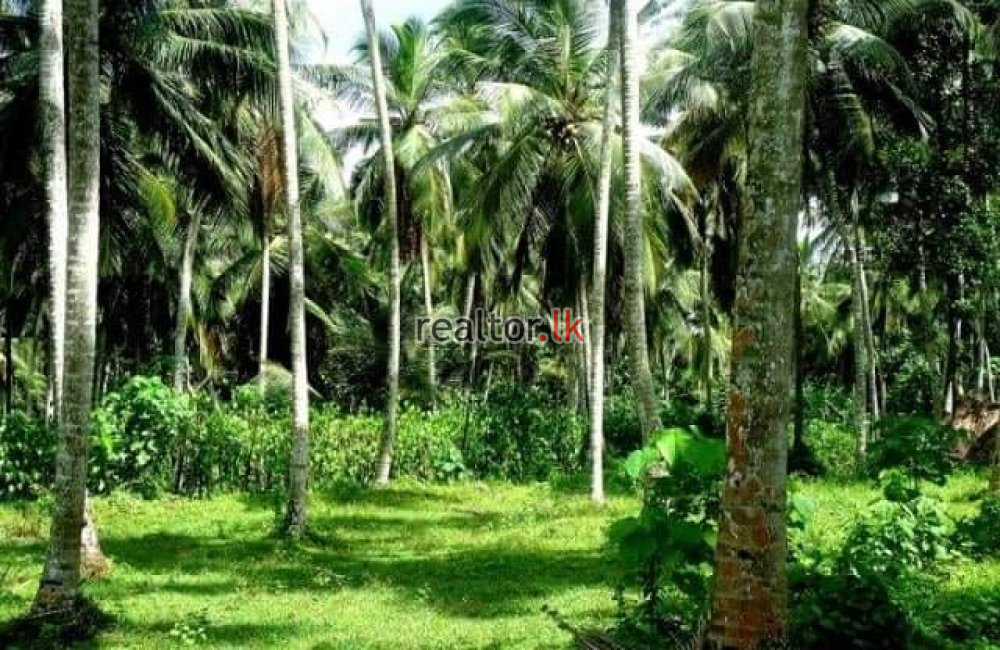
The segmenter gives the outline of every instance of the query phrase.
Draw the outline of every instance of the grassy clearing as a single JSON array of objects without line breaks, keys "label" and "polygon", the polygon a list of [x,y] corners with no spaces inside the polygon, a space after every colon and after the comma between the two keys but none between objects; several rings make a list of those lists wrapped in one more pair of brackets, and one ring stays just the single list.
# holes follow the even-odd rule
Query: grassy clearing
[{"label": "grassy clearing", "polygon": [[[399,485],[388,491],[315,496],[312,515],[317,538],[294,547],[271,537],[275,512],[268,501],[229,495],[202,501],[180,500],[143,501],[117,496],[96,502],[104,548],[117,567],[110,579],[88,586],[88,593],[120,619],[117,628],[102,638],[102,648],[173,648],[186,641],[208,648],[565,648],[568,639],[541,610],[546,603],[580,623],[606,624],[613,613],[612,592],[616,571],[603,547],[606,523],[637,507],[633,500],[614,497],[604,509],[594,509],[584,497],[554,491],[547,487],[474,484],[448,487]],[[0,621],[25,611],[36,585],[47,522],[36,507],[6,505],[0,512],[0,575],[7,572],[0,601]]]},{"label": "grassy clearing", "polygon": [[[401,483],[389,490],[315,494],[313,501],[314,539],[295,546],[273,538],[274,507],[265,499],[234,495],[206,499],[144,501],[121,495],[96,501],[105,550],[117,565],[111,578],[88,586],[88,593],[120,620],[116,628],[101,638],[101,648],[165,648],[187,644],[210,648],[566,648],[570,639],[541,610],[547,604],[581,625],[609,625],[614,613],[612,593],[619,570],[603,544],[607,523],[638,508],[634,498],[614,497],[604,509],[595,509],[581,494],[544,485],[471,484],[440,486]],[[48,521],[38,504],[7,504],[0,507],[0,621],[24,611],[34,593]],[[815,518],[805,532],[807,544],[834,553],[856,518],[878,497],[873,487],[858,483],[803,482],[798,486],[817,506]],[[949,576],[920,609],[930,622],[960,608],[969,595],[1000,592],[1000,562],[961,561],[951,565]],[[970,499],[985,485],[982,477],[959,475],[939,492],[955,516],[974,514]]]}]

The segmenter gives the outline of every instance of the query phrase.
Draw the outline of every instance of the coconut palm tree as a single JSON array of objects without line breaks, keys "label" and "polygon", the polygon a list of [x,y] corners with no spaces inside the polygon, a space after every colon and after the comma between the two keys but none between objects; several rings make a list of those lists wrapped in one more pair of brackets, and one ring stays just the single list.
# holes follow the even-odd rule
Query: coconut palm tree
[{"label": "coconut palm tree", "polygon": [[[459,207],[470,219],[463,223],[464,232],[481,244],[500,284],[488,293],[496,299],[518,295],[529,279],[538,281],[537,304],[542,308],[579,302],[592,271],[594,230],[596,209],[599,203],[602,136],[609,133],[613,169],[621,167],[622,136],[602,127],[606,103],[607,54],[605,44],[598,40],[600,17],[592,4],[575,1],[563,3],[465,0],[454,4],[439,18],[459,73],[469,80],[468,87],[482,105],[477,121],[442,144],[438,154],[474,161],[479,172]],[[643,204],[659,218],[647,220],[641,235],[644,247],[654,259],[643,278],[644,286],[653,288],[671,248],[666,232],[686,231],[686,206],[691,183],[679,164],[647,136],[635,141],[647,181],[641,185]],[[609,256],[612,269],[623,258],[620,222],[622,175],[612,173],[611,212],[609,227]],[[575,365],[586,379],[593,350]],[[561,348],[572,366],[573,349]],[[513,254],[495,256],[493,250]]]},{"label": "coconut palm tree", "polygon": [[[440,144],[442,136],[452,133],[461,126],[465,102],[453,92],[445,49],[428,25],[414,17],[380,35],[378,44],[387,104],[393,132],[398,229],[401,240],[401,263],[417,260],[420,266],[423,310],[428,317],[434,313],[434,292],[435,260],[441,248],[457,237],[453,224],[452,188],[447,160],[439,159],[424,163],[429,153]],[[312,70],[322,76],[341,100],[353,106],[361,115],[359,121],[336,132],[336,141],[344,147],[375,145],[380,138],[369,45],[366,40],[355,45],[359,63],[349,66],[313,66]],[[356,169],[354,192],[358,199],[361,217],[374,231],[383,226],[384,157],[378,147],[370,147],[371,154]],[[438,383],[435,344],[430,340],[427,344],[427,386],[433,397]]]},{"label": "coconut palm tree", "polygon": [[658,402],[656,398],[649,361],[646,324],[643,268],[646,258],[644,247],[644,213],[641,203],[641,157],[638,141],[640,137],[640,55],[638,39],[639,0],[624,0],[622,4],[621,59],[623,134],[625,184],[625,230],[624,237],[626,325],[629,348],[630,368],[637,401],[643,438],[647,440],[652,432],[661,427]]},{"label": "coconut palm tree", "polygon": [[605,310],[608,234],[611,200],[611,188],[613,153],[612,148],[612,132],[615,127],[616,76],[619,50],[618,46],[620,9],[617,0],[611,0],[609,8],[609,24],[607,50],[606,92],[600,150],[600,166],[598,178],[598,196],[595,214],[593,272],[589,313],[591,357],[590,364],[590,442],[591,464],[591,499],[598,503],[604,502],[604,484],[603,469],[604,435],[603,429],[605,378],[604,374],[605,354]]},{"label": "coconut palm tree", "polygon": [[289,468],[289,498],[287,506],[285,525],[287,534],[298,537],[304,533],[307,522],[308,479],[309,473],[309,397],[306,340],[304,254],[300,199],[298,142],[295,119],[295,105],[289,48],[289,33],[286,0],[272,0],[279,94],[279,110],[282,152],[282,171],[290,260],[289,272],[290,286],[289,311],[293,384],[293,421],[291,458]]},{"label": "coconut palm tree", "polygon": [[81,535],[84,525],[91,401],[93,382],[96,325],[100,211],[100,89],[98,35],[99,14],[97,0],[70,0],[66,3],[65,24],[68,82],[68,243],[66,298],[66,363],[55,487],[55,501],[48,554],[33,608],[35,614],[74,615],[80,606]]},{"label": "coconut palm tree", "polygon": [[790,413],[793,369],[795,275],[797,270],[796,230],[802,201],[801,186],[806,120],[806,88],[808,84],[808,1],[759,1],[754,16],[754,46],[750,99],[748,185],[739,266],[727,427],[727,472],[724,484],[709,635],[712,645],[740,650],[754,650],[768,643],[786,640],[788,619],[786,515],[787,426]]},{"label": "coconut palm tree", "polygon": [[39,7],[39,90],[41,137],[46,169],[46,196],[48,204],[50,301],[51,373],[53,410],[58,418],[61,405],[64,358],[66,258],[68,209],[67,205],[65,93],[63,39],[62,29],[63,21],[62,0],[44,0]]},{"label": "coconut palm tree", "polygon": [[389,355],[386,380],[387,390],[385,413],[379,453],[376,485],[386,486],[390,479],[396,433],[399,395],[399,376],[401,336],[401,283],[397,193],[395,156],[393,149],[392,129],[386,94],[386,88],[373,6],[371,0],[360,0],[361,8],[365,23],[368,42],[374,100],[378,118],[383,162],[384,204],[389,243]]}]

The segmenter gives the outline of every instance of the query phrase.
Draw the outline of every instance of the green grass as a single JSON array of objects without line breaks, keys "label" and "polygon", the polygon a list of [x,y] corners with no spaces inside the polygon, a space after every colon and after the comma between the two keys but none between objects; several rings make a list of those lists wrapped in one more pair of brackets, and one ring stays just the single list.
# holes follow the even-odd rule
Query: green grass
[{"label": "green grass", "polygon": [[[86,592],[120,620],[115,628],[100,638],[101,648],[176,648],[186,639],[210,648],[566,648],[569,638],[541,610],[547,604],[581,625],[607,625],[614,611],[612,592],[617,572],[603,544],[607,522],[637,508],[633,500],[614,497],[604,509],[594,508],[583,495],[561,493],[544,486],[513,487],[501,484],[474,484],[446,487],[401,484],[387,491],[313,496],[311,513],[314,537],[295,546],[273,538],[274,508],[267,500],[229,495],[207,500],[163,500],[148,502],[120,496],[97,500],[96,507],[104,549],[116,565],[108,579],[88,585]],[[37,583],[48,521],[36,506],[3,505],[0,512],[0,621],[25,612]]]},{"label": "green grass", "polygon": [[[290,544],[274,537],[274,505],[265,498],[231,495],[202,500],[164,499],[149,502],[119,494],[96,502],[104,549],[116,565],[110,578],[87,585],[86,592],[117,618],[117,626],[100,638],[99,648],[174,648],[186,644],[210,648],[450,648],[568,648],[570,640],[541,609],[548,605],[583,627],[605,627],[614,619],[613,589],[620,570],[604,542],[608,523],[638,509],[636,499],[617,496],[598,509],[572,486],[481,484],[441,486],[401,483],[388,490],[313,494],[311,514],[314,534],[306,543]],[[0,621],[25,612],[37,584],[48,521],[40,504],[0,505]],[[816,504],[815,516],[803,533],[806,544],[834,554],[853,523],[879,495],[872,485],[856,482],[803,481],[795,485]],[[1000,559],[987,561],[959,560],[948,565],[948,575],[914,608],[929,625],[939,625],[980,601],[996,601],[1000,588]],[[942,488],[935,488],[955,517],[974,515],[974,498],[986,484],[981,476],[960,474]],[[970,643],[954,647],[997,650],[997,646]]]}]

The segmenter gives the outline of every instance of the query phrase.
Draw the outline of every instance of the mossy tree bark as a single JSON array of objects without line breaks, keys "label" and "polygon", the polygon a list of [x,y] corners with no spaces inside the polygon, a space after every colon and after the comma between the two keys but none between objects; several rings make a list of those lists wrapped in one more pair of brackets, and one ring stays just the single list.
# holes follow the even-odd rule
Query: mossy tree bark
[{"label": "mossy tree bark", "polygon": [[740,245],[727,419],[727,462],[712,599],[709,648],[728,650],[757,650],[786,639],[788,626],[786,497],[788,426],[792,399],[794,329],[794,287],[797,264],[796,234],[800,210],[807,73],[807,0],[759,0],[756,8],[751,100],[747,192]]}]

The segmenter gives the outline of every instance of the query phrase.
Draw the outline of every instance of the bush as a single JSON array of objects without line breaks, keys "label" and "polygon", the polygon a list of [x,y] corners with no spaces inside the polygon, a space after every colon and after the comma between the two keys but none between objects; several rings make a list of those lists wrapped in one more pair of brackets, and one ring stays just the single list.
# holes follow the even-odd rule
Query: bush
[{"label": "bush", "polygon": [[[199,496],[219,490],[269,491],[285,487],[290,444],[291,412],[285,391],[271,389],[262,395],[256,385],[238,388],[230,402],[220,402],[205,394],[178,394],[156,377],[134,377],[119,390],[108,395],[94,412],[89,463],[90,487],[95,493],[128,488],[151,498],[164,491]],[[586,433],[585,419],[544,391],[512,386],[496,386],[488,403],[478,406],[451,400],[431,412],[405,405],[399,415],[394,464],[394,474],[422,480],[454,480],[472,476],[518,480],[543,480],[557,474],[572,473],[580,468]],[[382,414],[347,415],[320,404],[311,410],[311,484],[321,488],[346,482],[365,483],[373,480],[383,421]],[[0,491],[9,498],[33,497],[52,484],[54,471],[55,432],[23,414],[11,414],[0,429]]]},{"label": "bush", "polygon": [[0,424],[0,498],[34,498],[50,486],[54,477],[54,465],[56,441],[55,431],[45,421],[32,418],[25,413],[13,412],[4,418]]},{"label": "bush", "polygon": [[107,395],[92,417],[92,438],[95,451],[91,465],[91,490],[103,491],[120,486],[137,491],[150,498],[169,484],[171,477],[171,464],[177,457],[176,445],[184,443],[194,425],[195,411],[189,396],[177,394],[157,377],[137,376],[128,381],[120,390]]},{"label": "bush", "polygon": [[821,420],[813,420],[808,422],[806,429],[806,438],[808,447],[822,474],[833,477],[846,478],[856,474],[857,468],[857,433],[853,428],[840,423]]},{"label": "bush", "polygon": [[978,515],[973,519],[963,522],[959,528],[959,537],[961,542],[971,554],[982,557],[1000,555],[1000,496],[991,495],[982,502]]},{"label": "bush", "polygon": [[952,549],[952,524],[943,511],[943,503],[911,489],[913,479],[897,471],[885,474],[884,499],[875,504],[864,518],[854,525],[837,555],[830,561],[796,562],[791,570],[793,646],[805,650],[838,650],[844,648],[864,650],[897,650],[902,648],[939,647],[913,613],[913,605],[927,598],[925,593],[919,593],[930,585],[941,562],[956,555]]},{"label": "bush", "polygon": [[953,454],[958,435],[958,431],[931,418],[923,416],[896,416],[883,418],[877,424],[869,449],[867,464],[872,474],[877,475],[887,469],[897,468],[904,470],[916,480],[924,480],[939,484],[944,484],[956,464]]},{"label": "bush", "polygon": [[459,446],[470,469],[478,476],[519,480],[545,480],[555,472],[570,472],[580,468],[587,431],[585,419],[570,407],[554,402],[549,394],[535,387],[506,383],[493,387],[487,403],[478,408]]},{"label": "bush", "polygon": [[624,456],[642,445],[641,428],[634,396],[629,388],[627,392],[611,394],[605,401],[603,428],[604,432],[606,450],[610,456]]},{"label": "bush", "polygon": [[[678,429],[659,432],[651,445],[630,455],[624,465],[629,481],[642,487],[643,505],[639,515],[618,520],[609,529],[609,538],[627,569],[619,594],[620,633],[635,645],[646,645],[669,639],[674,642],[691,637],[706,598],[716,535],[715,523],[720,509],[719,487],[724,465],[725,450],[722,441],[702,437],[698,429]],[[627,606],[624,595],[627,588],[638,588],[638,603]]]}]

